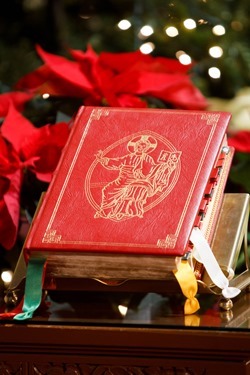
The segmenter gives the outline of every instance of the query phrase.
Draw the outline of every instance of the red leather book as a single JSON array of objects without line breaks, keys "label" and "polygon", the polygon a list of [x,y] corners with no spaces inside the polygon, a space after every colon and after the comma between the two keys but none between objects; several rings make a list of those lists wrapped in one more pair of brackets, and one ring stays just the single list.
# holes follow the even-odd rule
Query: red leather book
[{"label": "red leather book", "polygon": [[[223,149],[226,144],[226,132],[231,114],[224,112],[192,111],[157,109],[140,109],[81,107],[77,115],[68,141],[52,181],[33,222],[23,250],[27,258],[32,253],[58,253],[62,254],[66,252],[100,254],[129,254],[171,257],[182,256],[190,249],[189,237],[194,225],[202,228],[204,218],[212,198],[226,154]],[[224,190],[225,182],[220,189]],[[210,226],[206,223],[205,230]],[[214,222],[216,216],[212,214]]]}]

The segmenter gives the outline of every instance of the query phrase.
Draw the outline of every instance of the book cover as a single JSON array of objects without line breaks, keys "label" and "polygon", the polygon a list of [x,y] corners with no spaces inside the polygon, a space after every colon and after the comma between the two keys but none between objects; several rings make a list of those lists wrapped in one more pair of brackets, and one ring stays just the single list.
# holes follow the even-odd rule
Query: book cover
[{"label": "book cover", "polygon": [[87,252],[102,254],[134,254],[174,256],[183,256],[189,248],[189,239],[193,226],[201,223],[200,211],[206,212],[205,206],[211,199],[212,191],[217,179],[216,172],[222,165],[222,147],[226,145],[226,131],[231,115],[225,112],[191,111],[160,109],[139,109],[92,107],[81,107],[76,117],[69,139],[44,199],[31,227],[24,249],[26,256],[33,252]]}]

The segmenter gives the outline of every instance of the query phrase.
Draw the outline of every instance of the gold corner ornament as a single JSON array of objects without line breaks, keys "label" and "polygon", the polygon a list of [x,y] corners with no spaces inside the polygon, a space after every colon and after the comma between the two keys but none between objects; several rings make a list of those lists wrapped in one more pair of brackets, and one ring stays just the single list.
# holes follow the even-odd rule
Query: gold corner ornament
[{"label": "gold corner ornament", "polygon": [[52,229],[50,229],[46,231],[42,240],[43,243],[59,243],[61,241],[62,235],[57,234],[57,231]]},{"label": "gold corner ornament", "polygon": [[174,234],[168,234],[165,239],[159,239],[157,242],[157,247],[160,248],[168,248],[173,249],[175,247],[178,236]]},{"label": "gold corner ornament", "polygon": [[208,126],[209,125],[216,125],[218,123],[220,116],[220,114],[218,113],[205,113],[201,115],[201,120],[205,120]]}]

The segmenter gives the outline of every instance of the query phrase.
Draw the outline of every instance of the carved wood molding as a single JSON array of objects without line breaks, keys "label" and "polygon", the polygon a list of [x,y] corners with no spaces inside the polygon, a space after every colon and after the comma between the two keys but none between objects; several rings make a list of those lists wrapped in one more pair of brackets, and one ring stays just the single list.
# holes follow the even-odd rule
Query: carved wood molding
[{"label": "carved wood molding", "polygon": [[0,374],[3,375],[25,375],[25,367],[22,363],[16,362],[18,363],[13,362],[9,363],[4,361],[2,362],[0,362]]},{"label": "carved wood molding", "polygon": [[105,365],[71,364],[45,363],[35,363],[30,366],[32,366],[30,374],[33,375],[200,375],[205,373],[205,369],[200,370],[196,370],[189,368],[168,367],[156,366],[146,366],[141,367],[133,366],[115,366]]}]

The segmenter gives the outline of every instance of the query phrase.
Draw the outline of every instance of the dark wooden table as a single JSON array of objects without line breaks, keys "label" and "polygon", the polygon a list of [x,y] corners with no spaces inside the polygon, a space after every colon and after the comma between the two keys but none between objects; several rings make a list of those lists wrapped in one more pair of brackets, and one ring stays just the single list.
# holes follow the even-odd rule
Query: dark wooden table
[{"label": "dark wooden table", "polygon": [[126,375],[211,374],[250,374],[250,293],[243,293],[235,302],[231,311],[222,311],[219,307],[219,300],[213,295],[200,295],[201,310],[196,314],[188,317],[183,315],[183,298],[178,295],[168,296],[156,293],[120,293],[70,292],[63,292],[51,292],[32,320],[24,322],[18,322],[11,320],[2,320],[0,326],[0,375],[62,375]]}]

